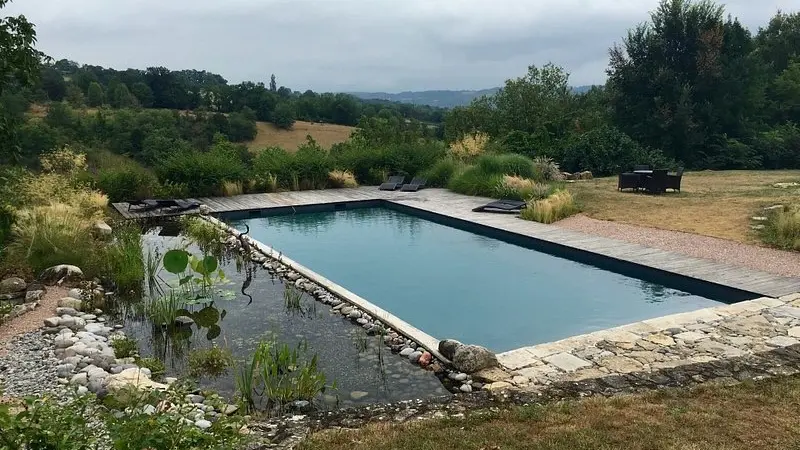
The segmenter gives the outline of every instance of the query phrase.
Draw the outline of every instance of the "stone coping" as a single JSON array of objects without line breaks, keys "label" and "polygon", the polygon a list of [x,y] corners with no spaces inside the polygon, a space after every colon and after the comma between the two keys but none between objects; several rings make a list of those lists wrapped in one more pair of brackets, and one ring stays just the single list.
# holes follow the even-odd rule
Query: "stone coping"
[{"label": "stone coping", "polygon": [[[449,360],[439,353],[438,348],[439,340],[374,304],[284,255],[265,244],[249,237],[250,242],[262,253],[266,256],[277,260],[320,286],[337,297],[359,308],[423,347],[436,358],[445,363],[449,364]],[[242,233],[213,216],[203,215],[199,216],[220,228],[238,236]]]},{"label": "stone coping", "polygon": [[650,373],[665,369],[757,354],[800,344],[800,292],[775,299],[766,297],[738,303],[655,318],[627,325],[509,351],[498,355],[498,360],[511,376],[506,379],[489,380],[498,383],[488,388],[509,388],[534,389],[540,386],[562,381],[577,381],[633,373]]}]

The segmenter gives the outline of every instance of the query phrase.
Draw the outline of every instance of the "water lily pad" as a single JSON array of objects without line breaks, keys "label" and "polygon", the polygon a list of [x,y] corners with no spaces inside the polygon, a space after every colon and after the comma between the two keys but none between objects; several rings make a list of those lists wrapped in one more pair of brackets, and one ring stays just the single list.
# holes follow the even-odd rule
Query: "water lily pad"
[{"label": "water lily pad", "polygon": [[192,316],[196,323],[201,327],[208,328],[212,326],[217,323],[220,319],[220,315],[218,310],[211,306],[209,306],[202,309],[193,315]]},{"label": "water lily pad", "polygon": [[212,340],[220,336],[221,332],[221,328],[217,325],[216,324],[209,327],[206,337],[207,340]]},{"label": "water lily pad", "polygon": [[179,274],[185,271],[189,262],[189,254],[183,250],[169,250],[164,256],[163,260],[164,268],[169,272],[175,274]]}]

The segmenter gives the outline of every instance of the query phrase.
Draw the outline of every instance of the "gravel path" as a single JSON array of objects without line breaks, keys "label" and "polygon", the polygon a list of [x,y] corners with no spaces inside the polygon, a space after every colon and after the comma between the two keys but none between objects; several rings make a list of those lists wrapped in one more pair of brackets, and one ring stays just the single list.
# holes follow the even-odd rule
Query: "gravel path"
[{"label": "gravel path", "polygon": [[578,215],[556,223],[555,225],[567,229],[679,253],[694,257],[708,259],[790,277],[800,277],[800,252],[792,252],[744,244],[728,240],[682,232],[665,230],[593,219],[583,215]]},{"label": "gravel path", "polygon": [[15,318],[4,324],[0,325],[0,357],[5,356],[8,351],[7,347],[12,338],[19,335],[38,330],[43,326],[43,320],[47,318],[55,315],[55,309],[59,299],[67,296],[68,288],[52,286],[47,288],[47,292],[42,298],[39,303],[39,307],[32,311]]}]

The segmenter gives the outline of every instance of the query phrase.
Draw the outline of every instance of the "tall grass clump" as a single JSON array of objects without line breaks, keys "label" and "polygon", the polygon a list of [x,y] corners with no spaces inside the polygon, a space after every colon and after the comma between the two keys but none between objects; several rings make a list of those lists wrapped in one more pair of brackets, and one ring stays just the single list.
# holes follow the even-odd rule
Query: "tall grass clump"
[{"label": "tall grass clump", "polygon": [[508,175],[512,175],[524,178],[536,179],[538,174],[533,161],[525,156],[516,154],[486,154],[479,157],[476,162],[476,166],[484,172],[489,174]]},{"label": "tall grass clump", "polygon": [[764,242],[771,245],[785,249],[800,251],[800,207],[796,206],[785,206],[784,208],[773,211],[768,214],[761,235]]},{"label": "tall grass clump", "polygon": [[121,224],[114,228],[114,240],[106,249],[105,261],[115,283],[122,292],[129,292],[140,293],[142,289],[142,284],[145,277],[145,263],[142,251],[142,239],[141,230],[138,226],[131,224]]},{"label": "tall grass clump", "polygon": [[452,191],[466,195],[491,197],[495,195],[497,186],[502,182],[503,175],[500,173],[487,172],[478,166],[471,166],[451,179],[447,186]]},{"label": "tall grass clump", "polygon": [[226,197],[231,196],[241,195],[244,191],[243,184],[241,181],[224,181],[222,184],[222,195]]},{"label": "tall grass clump", "polygon": [[578,212],[578,209],[574,202],[572,194],[565,190],[559,190],[545,199],[529,201],[526,208],[522,210],[520,217],[524,219],[538,222],[548,224],[552,223],[570,216]]},{"label": "tall grass clump", "polygon": [[184,234],[193,242],[197,245],[204,254],[209,254],[219,258],[224,250],[224,245],[222,241],[226,236],[225,232],[211,223],[198,217],[184,216],[179,219]]},{"label": "tall grass clump", "polygon": [[534,170],[537,175],[537,179],[545,181],[561,181],[564,177],[559,165],[552,159],[548,157],[540,156],[533,159]]},{"label": "tall grass clump", "polygon": [[330,186],[334,188],[355,188],[359,186],[352,172],[345,170],[334,170],[329,173],[328,179]]},{"label": "tall grass clump", "polygon": [[233,356],[230,350],[214,346],[210,348],[193,350],[189,353],[188,358],[189,375],[195,378],[204,376],[212,378],[217,378],[228,373],[229,368],[234,364]]},{"label": "tall grass clump", "polygon": [[430,187],[446,187],[450,181],[465,168],[465,164],[455,158],[447,157],[438,161],[432,166],[421,173],[420,176],[424,177],[427,181],[426,185]]},{"label": "tall grass clump", "polygon": [[527,179],[511,175],[504,175],[502,179],[495,189],[495,197],[503,199],[526,200],[531,199],[533,196],[535,183],[532,179]]}]

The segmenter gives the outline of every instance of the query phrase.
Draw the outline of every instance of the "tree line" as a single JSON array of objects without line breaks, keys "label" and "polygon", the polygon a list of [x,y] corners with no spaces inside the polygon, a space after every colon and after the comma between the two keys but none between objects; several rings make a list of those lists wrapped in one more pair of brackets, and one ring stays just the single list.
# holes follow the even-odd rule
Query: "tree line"
[{"label": "tree line", "polygon": [[445,136],[449,141],[471,133],[486,133],[511,151],[532,156],[548,156],[560,161],[567,170],[595,170],[603,174],[615,173],[632,161],[677,165],[697,169],[755,169],[800,168],[800,13],[778,13],[753,35],[737,19],[725,16],[723,7],[710,1],[664,0],[651,15],[650,20],[628,31],[621,44],[611,48],[607,83],[584,94],[575,94],[569,88],[569,76],[562,68],[551,65],[530,68],[525,76],[508,81],[497,94],[478,99],[468,106],[453,109],[445,118]]}]

